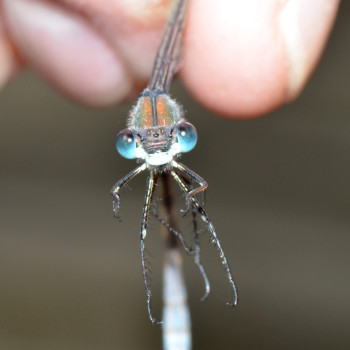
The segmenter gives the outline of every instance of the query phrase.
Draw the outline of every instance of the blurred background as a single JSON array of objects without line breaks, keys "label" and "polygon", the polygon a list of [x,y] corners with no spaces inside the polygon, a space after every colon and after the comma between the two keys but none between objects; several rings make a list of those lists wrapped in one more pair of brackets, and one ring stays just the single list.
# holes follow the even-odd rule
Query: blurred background
[{"label": "blurred background", "polygon": [[[226,120],[211,114],[195,103],[177,82],[172,94],[186,107],[188,119],[198,128],[199,140],[197,148],[181,160],[208,181],[207,209],[215,225],[231,265],[239,290],[240,304],[233,311],[226,307],[227,283],[215,250],[208,242],[208,236],[203,237],[203,263],[207,268],[213,291],[208,301],[200,302],[203,291],[201,278],[189,258],[184,260],[194,332],[194,349],[350,349],[350,343],[350,218],[349,161],[350,139],[350,75],[349,62],[350,2],[342,2],[338,19],[321,63],[302,96],[295,102],[263,118],[246,122]],[[124,126],[130,106],[117,107],[106,111],[86,109],[73,104],[52,91],[29,72],[12,82],[0,95],[0,211],[0,348],[20,350],[161,349],[161,328],[153,326],[148,322],[139,255],[139,229],[146,176],[140,176],[122,195],[123,222],[119,223],[113,218],[109,191],[113,184],[136,166],[134,162],[121,159],[114,149],[115,136]],[[162,242],[157,228],[149,234],[149,244],[155,271],[153,278],[155,313],[161,313],[161,284]]]}]

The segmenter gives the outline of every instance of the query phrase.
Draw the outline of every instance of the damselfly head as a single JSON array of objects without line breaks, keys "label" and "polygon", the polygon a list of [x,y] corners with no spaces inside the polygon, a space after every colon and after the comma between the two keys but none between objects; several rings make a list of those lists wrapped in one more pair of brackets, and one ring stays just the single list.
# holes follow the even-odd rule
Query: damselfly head
[{"label": "damselfly head", "polygon": [[151,91],[146,89],[140,96],[137,103],[133,109],[128,124],[129,128],[121,131],[118,135],[116,141],[116,147],[119,153],[124,157],[128,159],[132,159],[136,158],[145,160],[146,163],[153,166],[159,166],[169,164],[178,154],[191,151],[195,147],[197,140],[197,133],[195,127],[191,124],[185,121],[181,107],[163,91]]},{"label": "damselfly head", "polygon": [[147,164],[154,166],[164,165],[170,162],[179,154],[191,151],[195,147],[197,140],[197,133],[195,128],[192,124],[185,121],[181,121],[175,125],[164,127],[154,127],[147,129],[141,129],[135,130],[130,128],[122,130],[117,136],[116,141],[116,149],[124,158],[131,159],[144,159]]}]

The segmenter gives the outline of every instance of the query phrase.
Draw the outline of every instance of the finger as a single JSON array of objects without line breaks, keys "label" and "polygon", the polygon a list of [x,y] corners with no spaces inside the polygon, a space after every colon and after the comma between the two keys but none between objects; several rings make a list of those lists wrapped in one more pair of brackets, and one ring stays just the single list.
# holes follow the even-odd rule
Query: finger
[{"label": "finger", "polygon": [[189,19],[187,23],[184,48],[185,60],[181,74],[186,86],[199,101],[209,108],[221,114],[232,117],[251,117],[266,113],[298,96],[316,65],[324,47],[334,19],[339,1],[335,0],[291,0],[287,1],[273,0],[262,1],[258,0],[241,1],[237,0],[197,0],[189,3]]},{"label": "finger", "polygon": [[93,105],[106,104],[116,101],[125,97],[127,91],[130,87],[130,80],[116,54],[82,18],[54,4],[39,0],[30,1],[24,0],[4,0],[4,10],[9,30],[13,40],[28,63],[50,82],[61,90],[76,99]]}]

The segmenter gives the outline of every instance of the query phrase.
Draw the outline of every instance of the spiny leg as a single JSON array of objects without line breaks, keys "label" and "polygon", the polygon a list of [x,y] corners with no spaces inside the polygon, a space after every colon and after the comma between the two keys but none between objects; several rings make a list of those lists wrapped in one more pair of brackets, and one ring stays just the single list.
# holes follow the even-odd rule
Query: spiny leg
[{"label": "spiny leg", "polygon": [[113,197],[114,197],[113,204],[113,210],[115,218],[119,219],[118,218],[117,214],[120,207],[120,200],[119,193],[122,187],[125,185],[136,176],[146,169],[147,168],[147,164],[145,163],[143,164],[132,171],[127,175],[117,182],[112,188],[110,192]]},{"label": "spiny leg", "polygon": [[194,257],[194,261],[196,265],[199,269],[203,279],[205,287],[205,293],[201,300],[205,300],[208,296],[210,292],[210,286],[208,278],[204,268],[200,260],[200,252],[198,231],[195,227],[195,249],[188,247],[182,234],[182,233],[175,229],[163,218],[153,209],[151,209],[151,214],[155,216],[158,221],[167,228],[170,233],[174,235],[178,238],[186,253]]},{"label": "spiny leg", "polygon": [[183,236],[182,233],[173,228],[164,218],[160,216],[154,208],[152,208],[151,207],[150,212],[165,228],[169,230],[170,233],[176,236],[179,240],[182,246],[186,252],[187,253],[190,255],[192,254],[192,249],[187,245]]},{"label": "spiny leg", "polygon": [[210,292],[210,285],[209,280],[200,259],[200,250],[199,231],[196,218],[197,211],[192,202],[192,221],[195,234],[194,252],[194,261],[195,263],[198,267],[202,276],[204,282],[205,288],[205,293],[201,299],[201,301],[204,301],[209,296]]},{"label": "spiny leg", "polygon": [[[207,276],[203,266],[200,260],[200,250],[199,229],[197,223],[197,214],[198,212],[191,201],[191,207],[192,219],[193,229],[195,234],[194,241],[194,248],[192,252],[194,256],[194,260],[199,269],[204,281],[205,287],[205,293],[201,299],[202,302],[209,296],[210,292],[210,284]],[[181,172],[179,175],[188,188],[190,192],[193,188],[193,182],[191,178],[185,173]],[[206,192],[204,189],[201,193],[203,198]]]},{"label": "spiny leg", "polygon": [[[200,260],[200,248],[199,231],[197,223],[197,214],[198,212],[191,201],[191,207],[192,219],[193,229],[195,234],[194,241],[194,251],[193,249],[194,260],[199,269],[204,281],[205,287],[205,293],[201,299],[202,302],[209,296],[210,292],[210,283],[203,266]],[[193,182],[191,178],[185,173],[181,172],[179,175],[188,188],[190,192],[193,188]],[[204,206],[204,196],[206,192],[204,189],[201,193],[202,195],[202,201]]]},{"label": "spiny leg", "polygon": [[146,264],[145,249],[145,245],[144,241],[146,237],[147,233],[148,222],[151,205],[152,197],[156,180],[157,175],[151,170],[147,182],[147,187],[146,191],[142,217],[140,239],[141,257],[142,271],[144,283],[146,291],[148,316],[150,320],[153,324],[162,324],[153,317],[151,306],[151,299],[152,295],[149,281],[147,273],[148,270]]},{"label": "spiny leg", "polygon": [[[238,300],[237,295],[237,291],[228,262],[220,242],[217,236],[215,229],[206,212],[194,197],[191,196],[189,197],[193,204],[200,214],[202,219],[206,224],[212,236],[212,241],[216,246],[219,252],[220,261],[224,267],[228,280],[232,288],[234,294],[233,303],[226,303],[231,306],[235,306]],[[178,184],[181,190],[185,193],[187,198],[189,190],[188,187],[181,178],[174,170],[170,170],[173,177]],[[179,169],[181,168],[176,168]]]},{"label": "spiny leg", "polygon": [[204,268],[200,260],[200,253],[199,238],[198,231],[195,227],[195,249],[188,247],[182,234],[182,233],[175,229],[163,218],[155,211],[151,209],[151,214],[155,216],[158,221],[167,228],[170,233],[176,236],[179,240],[182,246],[187,254],[193,256],[194,261],[200,272],[204,282],[205,288],[205,293],[201,299],[203,301],[209,296],[210,292],[210,283]]},{"label": "spiny leg", "polygon": [[188,214],[191,208],[191,201],[194,196],[200,193],[202,193],[207,189],[208,185],[206,181],[200,176],[194,172],[186,166],[180,163],[173,161],[172,162],[172,166],[176,169],[185,174],[195,182],[199,184],[199,187],[193,189],[189,189],[183,181],[182,179],[180,180],[184,183],[186,190],[186,209],[187,210],[183,211],[185,215]]},{"label": "spiny leg", "polygon": [[[194,258],[194,261],[200,271],[204,281],[205,289],[205,293],[201,300],[204,300],[209,295],[210,289],[209,281],[200,260],[199,232],[198,231],[196,219],[196,213],[198,213],[191,202],[192,210],[192,220],[195,233],[195,243],[196,245],[193,250],[192,247],[187,246],[184,238],[181,232],[177,228],[175,217],[175,202],[175,197],[172,184],[170,180],[171,175],[167,172],[163,172],[161,175],[163,186],[163,206],[167,215],[167,219],[165,219],[158,214],[155,210],[154,214],[159,221],[166,227],[168,231],[173,237],[177,237],[182,245],[185,251]],[[181,174],[185,182],[192,190],[192,182],[190,178],[185,174]],[[173,240],[169,236],[168,243],[171,245],[177,242],[172,243]]]}]

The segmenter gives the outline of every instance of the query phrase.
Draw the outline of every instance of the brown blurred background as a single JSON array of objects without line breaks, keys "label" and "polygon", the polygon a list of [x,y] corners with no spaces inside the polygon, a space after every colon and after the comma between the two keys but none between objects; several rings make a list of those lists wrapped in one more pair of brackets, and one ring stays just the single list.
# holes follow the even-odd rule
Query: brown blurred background
[{"label": "brown blurred background", "polygon": [[[196,104],[177,83],[173,93],[186,107],[188,119],[198,127],[199,143],[195,150],[181,160],[209,181],[207,208],[221,238],[239,288],[239,306],[234,311],[225,307],[227,283],[215,251],[208,243],[208,236],[203,238],[204,259],[214,291],[208,301],[200,303],[203,287],[199,274],[189,259],[184,259],[194,328],[194,349],[350,349],[350,193],[349,189],[350,173],[350,73],[349,64],[350,2],[344,1],[333,33],[322,61],[306,90],[297,101],[264,118],[247,122],[226,120],[213,115]],[[31,350],[161,349],[160,327],[152,326],[147,318],[145,296],[140,267],[139,246],[139,230],[145,179],[141,175],[122,196],[123,223],[113,220],[109,190],[112,185],[135,166],[135,162],[124,160],[115,153],[114,144],[115,134],[124,127],[129,105],[105,111],[88,110],[73,104],[56,94],[29,72],[12,83],[0,95],[0,194],[0,349]],[[149,248],[154,257],[156,271],[153,280],[155,311],[159,315],[161,304],[161,278],[158,272],[162,256],[159,232],[150,233]]]}]

